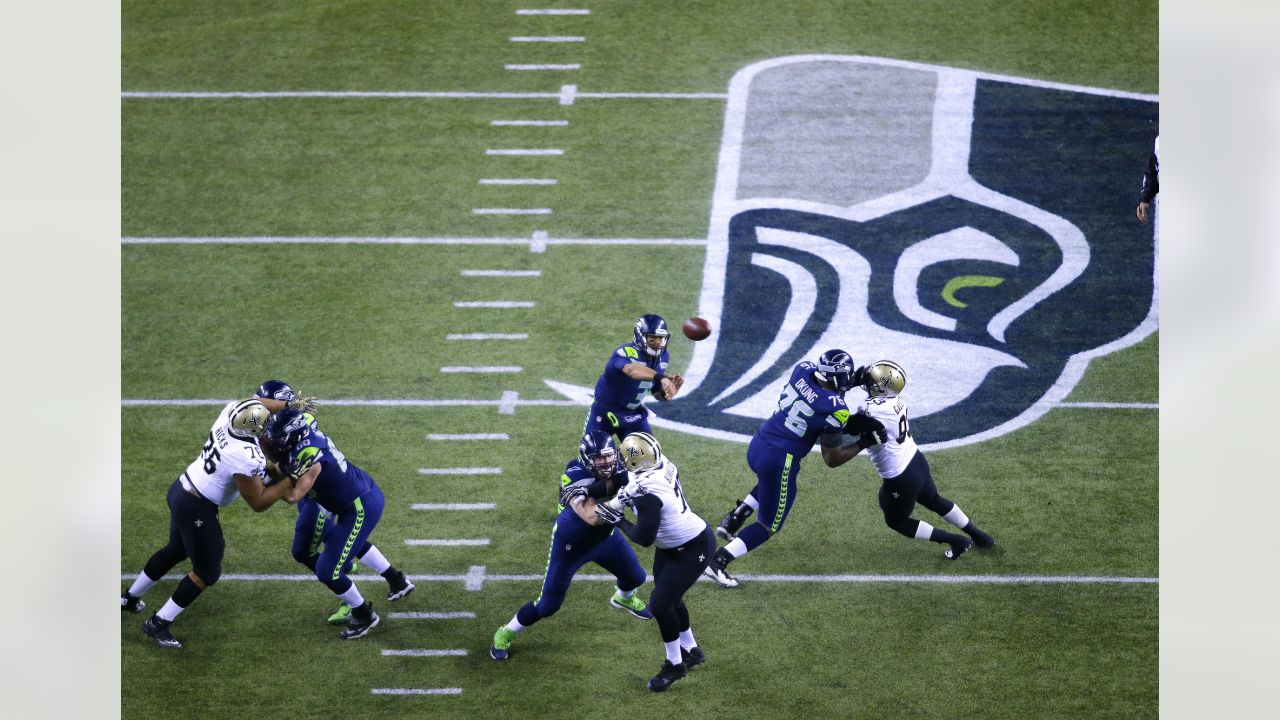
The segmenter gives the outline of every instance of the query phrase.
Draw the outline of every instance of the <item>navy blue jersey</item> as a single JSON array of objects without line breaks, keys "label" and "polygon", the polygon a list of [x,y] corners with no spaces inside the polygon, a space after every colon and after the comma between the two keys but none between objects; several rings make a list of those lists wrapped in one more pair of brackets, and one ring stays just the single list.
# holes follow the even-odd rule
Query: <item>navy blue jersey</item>
[{"label": "navy blue jersey", "polygon": [[850,414],[841,393],[821,387],[813,376],[818,367],[815,363],[805,361],[795,367],[779,399],[778,408],[763,424],[757,434],[760,439],[799,458],[805,457],[822,433],[840,433]]},{"label": "navy blue jersey", "polygon": [[669,353],[664,349],[659,357],[654,358],[631,342],[618,347],[610,356],[595,387],[594,394],[594,404],[598,407],[611,410],[627,410],[634,411],[641,408],[641,403],[652,386],[652,380],[636,380],[629,377],[622,371],[623,367],[634,362],[638,362],[659,372],[664,374],[669,362]]},{"label": "navy blue jersey", "polygon": [[313,424],[311,432],[287,463],[286,472],[292,474],[310,463],[318,464],[321,468],[313,487],[307,496],[316,500],[323,508],[332,513],[337,513],[351,505],[355,500],[375,487],[373,479],[364,471],[348,461],[343,453],[334,446],[325,433],[321,431]]},{"label": "navy blue jersey", "polygon": [[[559,506],[561,512],[557,520],[558,532],[563,534],[567,541],[573,543],[593,544],[602,541],[610,535],[613,525],[592,526],[582,520],[573,509]],[[561,477],[561,488],[580,481],[594,483],[597,479],[593,473],[582,464],[580,459],[576,458],[568,462]]]}]

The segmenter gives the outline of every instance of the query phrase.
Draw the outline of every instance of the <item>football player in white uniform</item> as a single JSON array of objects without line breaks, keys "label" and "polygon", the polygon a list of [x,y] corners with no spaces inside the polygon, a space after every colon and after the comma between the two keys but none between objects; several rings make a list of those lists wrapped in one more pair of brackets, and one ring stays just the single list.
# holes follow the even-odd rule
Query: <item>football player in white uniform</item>
[{"label": "football player in white uniform", "polygon": [[153,554],[134,583],[121,597],[122,610],[138,613],[146,606],[140,597],[178,563],[190,557],[192,566],[163,607],[144,622],[143,631],[161,647],[181,648],[183,644],[171,635],[169,628],[174,619],[220,577],[225,543],[217,511],[241,497],[257,512],[262,512],[289,493],[289,482],[264,486],[265,458],[256,440],[264,431],[271,413],[263,403],[253,398],[230,403],[224,407],[211,429],[201,452],[169,489],[167,499],[170,515],[168,544]]},{"label": "football player in white uniform", "polygon": [[[596,506],[597,515],[605,523],[616,525],[634,542],[642,546],[656,545],[653,565],[654,589],[650,595],[649,608],[657,621],[665,649],[666,658],[659,673],[648,681],[648,689],[661,692],[687,674],[689,669],[705,662],[704,653],[697,645],[692,632],[689,614],[683,596],[703,571],[715,551],[715,537],[709,525],[690,509],[681,487],[678,469],[662,452],[658,441],[649,433],[635,432],[621,441],[620,453],[628,472],[628,480],[613,499]],[[623,517],[623,507],[631,508],[636,518],[634,524]]]},{"label": "football player in white uniform", "polygon": [[[900,395],[906,384],[905,371],[890,360],[879,360],[864,370],[862,387],[869,395],[845,425],[844,432],[859,438],[854,444],[867,450],[882,482],[879,494],[879,502],[887,525],[906,537],[946,544],[950,548],[943,553],[950,559],[956,559],[974,545],[987,550],[996,544],[991,536],[980,530],[955,503],[939,494],[925,457],[916,444],[909,427],[907,399]],[[938,529],[926,522],[910,518],[917,501],[962,530],[968,537]]]}]

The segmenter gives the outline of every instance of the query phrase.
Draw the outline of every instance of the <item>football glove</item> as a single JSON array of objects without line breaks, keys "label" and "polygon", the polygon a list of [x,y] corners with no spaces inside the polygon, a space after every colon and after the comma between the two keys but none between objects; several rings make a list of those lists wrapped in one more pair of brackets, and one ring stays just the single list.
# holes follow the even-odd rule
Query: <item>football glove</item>
[{"label": "football glove", "polygon": [[604,524],[611,525],[615,525],[622,521],[624,516],[622,512],[612,508],[606,503],[600,503],[596,505],[596,512],[597,516]]},{"label": "football glove", "polygon": [[860,366],[855,369],[852,376],[852,381],[855,387],[859,387],[863,386],[866,380],[866,376],[869,366]]},{"label": "football glove", "polygon": [[317,406],[317,399],[314,395],[307,397],[297,397],[287,402],[286,406],[291,409],[306,413],[314,412]]},{"label": "football glove", "polygon": [[561,490],[559,498],[560,505],[566,507],[570,507],[572,502],[576,498],[584,498],[588,496],[588,489],[586,485],[580,484],[584,481],[564,486]]}]

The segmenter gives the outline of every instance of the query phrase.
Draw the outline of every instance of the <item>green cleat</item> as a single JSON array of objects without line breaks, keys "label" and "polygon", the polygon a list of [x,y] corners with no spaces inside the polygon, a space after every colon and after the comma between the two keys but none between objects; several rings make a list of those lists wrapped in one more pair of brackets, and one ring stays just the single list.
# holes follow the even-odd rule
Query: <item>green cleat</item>
[{"label": "green cleat", "polygon": [[495,632],[492,645],[490,649],[490,654],[493,659],[501,661],[508,658],[510,646],[518,633],[509,629],[504,625]]},{"label": "green cleat", "polygon": [[347,624],[350,620],[352,613],[351,608],[344,603],[340,605],[339,609],[335,613],[328,617],[327,622],[334,625]]},{"label": "green cleat", "polygon": [[654,618],[652,612],[647,608],[647,604],[636,594],[628,599],[624,599],[619,591],[612,596],[610,603],[614,607],[626,610],[635,617],[644,620],[649,620]]}]

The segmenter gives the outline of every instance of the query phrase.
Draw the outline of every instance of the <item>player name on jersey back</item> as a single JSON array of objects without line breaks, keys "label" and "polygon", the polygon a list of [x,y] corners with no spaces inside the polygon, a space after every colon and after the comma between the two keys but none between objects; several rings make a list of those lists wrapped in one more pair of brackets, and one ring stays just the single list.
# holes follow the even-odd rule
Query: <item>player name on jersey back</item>
[{"label": "player name on jersey back", "polygon": [[200,454],[187,468],[184,474],[188,482],[204,497],[220,506],[228,506],[240,495],[234,479],[237,474],[256,479],[265,477],[265,457],[255,441],[242,440],[231,435],[228,429],[231,411],[239,402],[232,402],[225,407],[211,428]]}]

